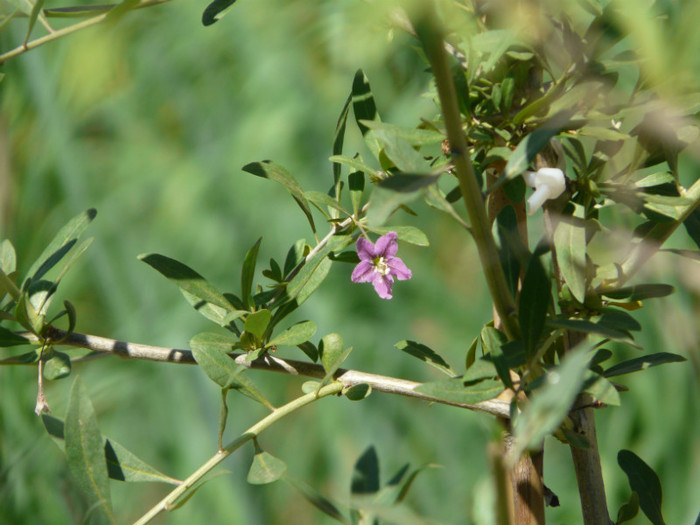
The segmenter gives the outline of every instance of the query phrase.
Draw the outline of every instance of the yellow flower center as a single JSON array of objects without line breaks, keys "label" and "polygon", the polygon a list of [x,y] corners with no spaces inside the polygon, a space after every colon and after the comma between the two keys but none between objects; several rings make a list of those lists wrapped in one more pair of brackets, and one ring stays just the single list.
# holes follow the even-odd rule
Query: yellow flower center
[{"label": "yellow flower center", "polygon": [[379,257],[374,260],[375,271],[381,275],[385,275],[389,274],[390,270],[384,257]]}]

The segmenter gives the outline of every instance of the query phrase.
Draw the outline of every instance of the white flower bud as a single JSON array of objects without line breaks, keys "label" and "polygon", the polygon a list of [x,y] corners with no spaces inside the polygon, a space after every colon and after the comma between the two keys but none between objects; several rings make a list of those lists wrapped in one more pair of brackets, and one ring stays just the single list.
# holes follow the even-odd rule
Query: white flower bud
[{"label": "white flower bud", "polygon": [[536,172],[527,171],[523,173],[524,180],[528,186],[535,188],[535,192],[530,197],[527,201],[528,207],[528,214],[532,215],[543,205],[545,201],[558,198],[565,190],[566,186],[564,174],[562,170],[558,168],[550,168],[546,167],[540,169]]}]

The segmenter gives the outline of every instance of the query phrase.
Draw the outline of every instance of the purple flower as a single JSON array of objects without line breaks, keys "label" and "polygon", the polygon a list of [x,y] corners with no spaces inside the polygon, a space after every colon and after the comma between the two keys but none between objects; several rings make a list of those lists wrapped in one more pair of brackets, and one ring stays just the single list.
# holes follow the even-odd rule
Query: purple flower
[{"label": "purple flower", "polygon": [[394,256],[398,249],[397,232],[390,232],[377,240],[375,244],[363,237],[358,238],[356,247],[360,262],[353,271],[351,279],[354,283],[371,282],[380,298],[391,299],[394,276],[399,280],[409,280],[413,275],[400,258]]}]

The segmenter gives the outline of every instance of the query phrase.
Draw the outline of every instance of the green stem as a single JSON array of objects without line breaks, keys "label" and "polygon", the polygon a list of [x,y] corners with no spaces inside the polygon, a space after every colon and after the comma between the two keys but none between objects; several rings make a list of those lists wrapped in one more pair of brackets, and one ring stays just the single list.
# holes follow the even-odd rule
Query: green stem
[{"label": "green stem", "polygon": [[339,394],[343,388],[342,383],[336,382],[320,389],[316,392],[312,392],[296,399],[279,408],[261,420],[215,454],[187,478],[181,484],[141,517],[134,525],[144,525],[150,522],[163,511],[172,509],[179,499],[185,495],[193,486],[225,459],[247,442],[258,437],[263,431],[279,420],[295,411],[324,397]]},{"label": "green stem", "polygon": [[4,288],[7,293],[16,301],[18,301],[21,294],[20,290],[18,288],[12,280],[6,275],[4,271],[0,268],[0,289]]},{"label": "green stem", "polygon": [[515,316],[515,303],[507,285],[486,211],[485,203],[470,161],[466,139],[463,129],[457,98],[447,54],[444,49],[444,41],[442,33],[429,14],[416,21],[416,32],[424,47],[433,72],[444,119],[447,136],[452,152],[454,166],[471,225],[471,231],[479,254],[480,260],[496,311],[501,318],[504,330],[511,340],[519,337],[519,329]]},{"label": "green stem", "polygon": [[[18,46],[12,50],[0,55],[0,65],[7,61],[28,51],[36,48],[42,45],[62,37],[103,22],[106,20],[110,13],[108,12],[103,14],[52,32],[44,36]],[[167,2],[169,0],[142,0],[134,9],[153,6]]]}]

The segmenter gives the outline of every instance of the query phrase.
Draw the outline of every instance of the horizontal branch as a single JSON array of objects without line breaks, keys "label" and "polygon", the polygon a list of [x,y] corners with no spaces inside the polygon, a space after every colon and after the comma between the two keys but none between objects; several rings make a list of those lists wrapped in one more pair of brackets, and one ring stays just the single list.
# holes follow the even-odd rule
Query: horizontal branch
[{"label": "horizontal branch", "polygon": [[[74,332],[67,336],[63,331],[53,328],[50,335],[52,340],[61,342],[53,344],[87,349],[95,352],[115,355],[124,358],[183,364],[196,364],[192,352],[187,350],[147,345],[122,341]],[[474,404],[453,402],[439,399],[416,390],[422,383],[353,370],[340,369],[334,374],[334,379],[342,383],[346,388],[359,384],[368,384],[375,391],[415,398],[421,400],[449,405],[506,418],[510,415],[509,403],[496,399],[489,400]],[[322,380],[326,374],[323,367],[317,364],[275,357],[268,354],[250,362],[246,361],[246,354],[232,353],[231,356],[237,364],[253,369],[270,371]],[[37,336],[29,332],[17,332],[22,336],[35,342],[40,342]]]}]

